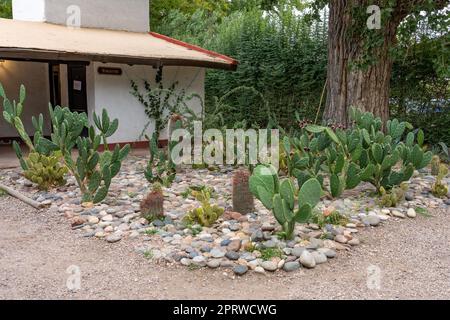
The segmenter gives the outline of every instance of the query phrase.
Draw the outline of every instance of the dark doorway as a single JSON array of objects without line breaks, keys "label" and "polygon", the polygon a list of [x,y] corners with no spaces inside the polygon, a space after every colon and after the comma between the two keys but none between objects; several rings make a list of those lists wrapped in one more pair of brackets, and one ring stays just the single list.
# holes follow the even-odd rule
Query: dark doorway
[{"label": "dark doorway", "polygon": [[50,101],[53,107],[57,106],[61,106],[61,93],[60,72],[60,64],[56,63],[49,63],[50,88]]},{"label": "dark doorway", "polygon": [[87,105],[87,96],[86,73],[86,65],[74,65],[68,64],[68,86],[69,106],[70,110],[74,112],[83,112],[87,113],[88,110]]},{"label": "dark doorway", "polygon": [[[72,112],[84,113],[88,114],[87,97],[86,71],[86,66],[84,65],[68,64],[68,86],[69,108]],[[86,127],[81,134],[84,138],[88,136],[88,130]]]}]

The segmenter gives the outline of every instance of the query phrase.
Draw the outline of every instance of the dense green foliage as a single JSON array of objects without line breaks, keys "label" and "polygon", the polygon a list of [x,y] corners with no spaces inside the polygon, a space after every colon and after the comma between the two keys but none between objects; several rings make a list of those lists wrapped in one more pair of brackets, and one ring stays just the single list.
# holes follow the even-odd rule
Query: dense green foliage
[{"label": "dense green foliage", "polygon": [[0,18],[12,18],[12,1],[10,0],[0,0]]},{"label": "dense green foliage", "polygon": [[304,117],[314,113],[319,102],[326,76],[326,29],[323,23],[317,23],[313,26],[308,25],[307,21],[288,10],[282,12],[277,15],[265,15],[261,10],[254,8],[248,11],[236,11],[225,17],[197,10],[193,15],[184,14],[178,11],[173,11],[159,31],[234,57],[241,63],[236,72],[208,71],[206,87],[206,112],[214,112],[213,96],[221,97],[237,87],[243,86],[256,89],[256,91],[239,91],[227,96],[222,109],[218,111],[223,115],[225,123],[230,126],[245,119],[248,125],[266,126],[270,113],[281,125],[288,126],[293,124],[292,114],[297,111]]},{"label": "dense green foliage", "polygon": [[[372,183],[379,195],[383,195],[401,186],[405,182],[409,181],[415,170],[420,170],[427,166],[432,159],[433,154],[425,149],[424,142],[425,138],[422,130],[414,131],[411,124],[394,119],[387,122],[385,133],[382,129],[382,121],[369,113],[363,113],[353,108],[351,114],[354,121],[354,126],[348,129],[334,128],[311,125],[299,129],[296,133],[284,137],[282,145],[285,152],[281,154],[284,159],[280,162],[289,164],[284,169],[289,176],[296,177],[299,187],[312,178],[317,179],[323,188],[331,197],[340,197],[344,190],[356,188],[362,181]],[[329,188],[325,183],[325,178],[329,179]]]},{"label": "dense green foliage", "polygon": [[[266,125],[269,111],[282,127],[290,128],[294,121],[293,114],[297,111],[301,118],[315,119],[326,77],[327,59],[327,11],[317,10],[319,22],[304,14],[305,5],[300,1],[231,1],[228,10],[215,12],[205,10],[187,11],[182,8],[168,11],[160,24],[153,24],[156,31],[232,56],[240,62],[238,72],[208,71],[206,85],[206,112],[224,115],[225,124],[231,127],[237,122],[246,120],[247,126]],[[394,62],[391,85],[391,115],[416,126],[424,128],[428,143],[436,144],[442,141],[450,145],[449,69],[448,34],[448,19],[444,19],[448,12],[416,7],[400,26],[398,33],[398,41],[392,53]],[[253,88],[262,93],[236,92],[228,96],[218,111],[214,105],[214,97],[221,97],[238,86]],[[328,1],[314,1],[314,7],[322,9]],[[365,34],[375,47],[379,42],[375,41],[376,35]],[[389,10],[383,10],[383,18],[389,18]],[[366,62],[370,64],[370,55],[366,55]],[[361,10],[364,20],[369,16]]]}]

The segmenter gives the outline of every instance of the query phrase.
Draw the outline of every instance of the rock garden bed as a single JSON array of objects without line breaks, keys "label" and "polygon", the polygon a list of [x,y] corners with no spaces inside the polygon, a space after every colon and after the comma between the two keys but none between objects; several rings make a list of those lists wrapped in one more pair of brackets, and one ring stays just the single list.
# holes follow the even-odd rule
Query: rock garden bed
[{"label": "rock garden bed", "polygon": [[[151,187],[143,177],[143,171],[148,159],[141,157],[130,156],[123,164],[122,169],[111,185],[109,196],[102,204],[80,203],[80,193],[73,178],[69,178],[66,186],[50,192],[40,192],[16,170],[2,171],[3,178],[2,182],[20,191],[68,218],[73,230],[83,237],[102,239],[112,244],[121,241],[142,240],[136,250],[146,258],[161,262],[179,263],[190,268],[229,268],[240,276],[250,271],[261,273],[283,270],[289,272],[302,268],[313,268],[334,258],[343,250],[351,250],[360,243],[360,234],[367,228],[379,227],[392,220],[414,219],[418,214],[427,216],[428,208],[442,208],[450,212],[450,195],[442,199],[433,197],[430,191],[436,177],[429,175],[429,169],[414,172],[404,201],[395,208],[380,208],[371,194],[374,190],[372,186],[364,183],[354,190],[345,192],[341,198],[332,200],[322,199],[316,208],[326,216],[331,212],[339,212],[343,219],[339,224],[323,223],[296,224],[293,240],[287,241],[279,237],[280,227],[272,214],[256,199],[255,212],[245,215],[232,211],[232,167],[222,167],[215,171],[193,169],[188,167],[180,169],[172,186],[163,189],[165,200],[164,208],[165,216],[164,220],[147,221],[140,213],[140,203]],[[198,207],[198,203],[189,193],[189,187],[207,186],[214,189],[213,202],[226,209],[224,214],[209,228],[198,225],[186,225],[183,219],[187,212]],[[450,179],[443,181],[448,184]]]}]

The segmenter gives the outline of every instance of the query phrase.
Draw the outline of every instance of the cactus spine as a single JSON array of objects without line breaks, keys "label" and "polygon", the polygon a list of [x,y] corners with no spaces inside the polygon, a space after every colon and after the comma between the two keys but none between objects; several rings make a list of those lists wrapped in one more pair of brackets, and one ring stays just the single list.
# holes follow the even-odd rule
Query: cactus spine
[{"label": "cactus spine", "polygon": [[233,190],[232,191],[232,196],[233,210],[242,214],[247,214],[255,211],[254,203],[254,199],[253,194],[250,192],[249,185],[250,172],[246,169],[240,169],[235,171],[233,176],[232,183]]}]

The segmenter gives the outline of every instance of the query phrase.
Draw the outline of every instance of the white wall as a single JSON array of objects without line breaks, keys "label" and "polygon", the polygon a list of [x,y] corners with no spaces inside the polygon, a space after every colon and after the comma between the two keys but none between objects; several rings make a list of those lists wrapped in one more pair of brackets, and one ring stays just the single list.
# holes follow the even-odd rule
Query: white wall
[{"label": "white wall", "polygon": [[28,21],[36,21],[40,22],[45,21],[45,0],[13,0],[12,4],[13,12],[13,18],[17,20]]},{"label": "white wall", "polygon": [[[46,0],[13,0],[13,13],[14,19],[29,21],[46,21],[50,23],[73,26],[72,22],[80,20],[81,27],[92,28],[98,28],[136,32],[149,32],[149,0]],[[73,19],[80,12],[79,18]]]},{"label": "white wall", "polygon": [[[41,112],[44,116],[45,122],[44,134],[50,134],[50,118],[48,112],[48,104],[50,100],[48,65],[47,63],[26,62],[6,61],[0,64],[0,81],[3,85],[7,95],[10,100],[18,100],[19,94],[19,89],[21,84],[25,85],[27,92],[22,118],[28,134],[33,134],[34,132],[31,120],[31,116],[38,116]],[[14,137],[18,136],[17,132],[0,115],[0,137]],[[0,101],[0,108],[3,112],[3,101]]]},{"label": "white wall", "polygon": [[[149,120],[144,112],[144,108],[131,93],[130,80],[134,80],[142,83],[141,79],[148,79],[150,83],[155,84],[155,80],[156,70],[150,66],[135,66],[95,63],[95,110],[97,114],[100,114],[103,108],[107,109],[111,119],[119,118],[119,129],[117,133],[109,139],[109,143],[124,142],[135,142],[146,138],[139,139],[140,134]],[[204,100],[204,90],[205,70],[202,68],[188,67],[165,67],[163,74],[163,82],[165,87],[169,86],[175,81],[179,82],[177,88],[185,88],[188,96],[194,93],[198,93]],[[118,67],[122,68],[123,72],[122,76],[104,75],[98,74],[97,70],[99,66]],[[199,112],[201,111],[201,105],[198,99],[193,99],[189,104],[191,108]],[[154,121],[152,121],[146,133],[151,136],[154,130]],[[162,133],[160,139],[167,139],[167,133]]]}]

